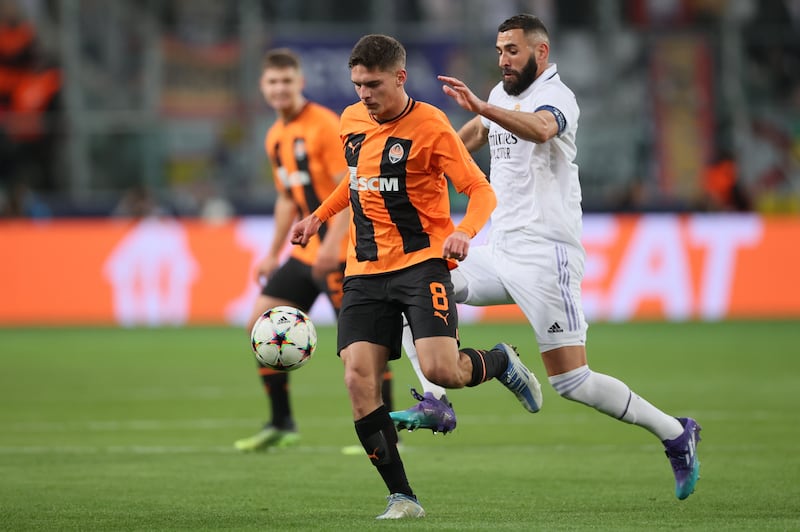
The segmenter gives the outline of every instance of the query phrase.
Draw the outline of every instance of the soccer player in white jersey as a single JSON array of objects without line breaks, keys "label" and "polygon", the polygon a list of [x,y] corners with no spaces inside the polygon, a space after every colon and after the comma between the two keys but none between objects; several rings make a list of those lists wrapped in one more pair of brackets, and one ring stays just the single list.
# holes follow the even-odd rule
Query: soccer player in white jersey
[{"label": "soccer player in white jersey", "polygon": [[[541,20],[531,15],[523,14],[509,18],[499,26],[496,45],[502,79],[491,91],[487,102],[480,99],[459,79],[440,75],[444,92],[463,108],[477,114],[458,131],[469,151],[475,151],[488,143],[491,151],[490,179],[499,203],[491,216],[491,229],[487,245],[473,247],[465,260],[451,274],[458,302],[477,306],[516,303],[532,325],[551,386],[564,398],[583,403],[619,420],[643,427],[661,440],[674,471],[676,497],[683,500],[695,490],[700,465],[694,450],[701,430],[695,419],[671,417],[640,397],[619,379],[590,370],[585,349],[587,325],[581,306],[581,285],[584,269],[585,251],[581,244],[582,214],[578,167],[575,163],[579,109],[573,92],[560,80],[556,64],[549,63],[549,36]],[[431,428],[435,418],[414,424],[415,414],[420,406],[391,414],[399,428]],[[408,353],[414,345],[404,344]]]}]

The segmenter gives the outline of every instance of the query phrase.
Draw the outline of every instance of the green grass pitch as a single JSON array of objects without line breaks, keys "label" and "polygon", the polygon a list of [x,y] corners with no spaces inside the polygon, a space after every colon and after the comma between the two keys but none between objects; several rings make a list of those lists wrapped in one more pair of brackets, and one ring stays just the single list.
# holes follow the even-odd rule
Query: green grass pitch
[{"label": "green grass pitch", "polygon": [[[743,322],[596,324],[589,329],[589,366],[622,379],[638,393],[671,414],[694,416],[702,424],[701,477],[696,493],[684,501],[675,500],[672,473],[659,442],[647,432],[558,397],[547,383],[530,329],[523,325],[466,325],[461,330],[463,346],[488,347],[501,340],[518,345],[527,364],[539,375],[545,389],[543,411],[529,415],[498,382],[449,393],[458,413],[458,429],[447,437],[426,432],[402,433],[403,455],[410,480],[428,514],[426,519],[388,523],[373,520],[385,508],[385,487],[365,456],[342,456],[340,447],[357,443],[338,359],[333,353],[335,330],[320,327],[320,345],[312,362],[291,376],[293,405],[303,440],[297,448],[247,455],[235,453],[232,442],[257,430],[266,417],[266,405],[244,332],[230,328],[113,329],[109,328],[0,329],[0,530],[372,530],[403,529],[465,530],[799,530],[800,519],[800,322]],[[405,409],[412,401],[407,389],[417,384],[406,359],[394,363],[396,405]]]}]

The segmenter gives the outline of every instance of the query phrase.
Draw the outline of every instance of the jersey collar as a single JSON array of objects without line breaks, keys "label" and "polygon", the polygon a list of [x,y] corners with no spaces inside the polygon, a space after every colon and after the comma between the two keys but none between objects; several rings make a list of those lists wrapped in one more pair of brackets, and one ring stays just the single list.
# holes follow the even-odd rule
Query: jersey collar
[{"label": "jersey collar", "polygon": [[386,120],[378,120],[375,116],[370,113],[369,115],[372,120],[381,125],[398,120],[404,116],[410,113],[413,108],[416,102],[409,96],[406,105],[402,111],[396,116]]}]

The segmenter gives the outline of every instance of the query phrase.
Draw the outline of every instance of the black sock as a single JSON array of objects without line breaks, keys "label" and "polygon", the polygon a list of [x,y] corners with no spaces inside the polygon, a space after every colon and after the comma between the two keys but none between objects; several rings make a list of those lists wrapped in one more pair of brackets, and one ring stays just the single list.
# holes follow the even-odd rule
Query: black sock
[{"label": "black sock", "polygon": [[275,371],[269,368],[260,367],[260,372],[263,384],[271,404],[271,424],[278,429],[287,430],[294,430],[295,427],[291,412],[288,389],[289,385],[288,380],[288,373]]},{"label": "black sock", "polygon": [[473,368],[471,381],[466,386],[473,387],[491,379],[500,376],[506,369],[508,365],[508,358],[504,351],[493,349],[489,351],[479,350],[468,348],[464,348],[459,351],[465,354],[471,359]]},{"label": "black sock", "polygon": [[354,423],[356,432],[369,458],[382,477],[390,493],[401,493],[414,497],[413,491],[410,487],[397,447],[397,434],[394,424],[390,418],[388,409],[384,405]]}]

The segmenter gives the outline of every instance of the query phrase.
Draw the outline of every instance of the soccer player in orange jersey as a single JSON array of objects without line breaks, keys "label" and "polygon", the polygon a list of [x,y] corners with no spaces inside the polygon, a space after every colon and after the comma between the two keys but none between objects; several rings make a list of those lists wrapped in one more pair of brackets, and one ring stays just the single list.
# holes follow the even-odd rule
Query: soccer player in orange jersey
[{"label": "soccer player in orange jersey", "polygon": [[[341,117],[340,133],[350,176],[312,213],[291,228],[291,241],[302,246],[309,244],[323,222],[350,206],[351,218],[343,300],[338,325],[338,352],[344,364],[344,378],[351,402],[356,433],[369,458],[385,482],[389,492],[387,509],[377,519],[417,518],[426,515],[409,484],[397,446],[397,433],[380,393],[381,376],[387,361],[400,357],[404,313],[410,325],[425,378],[448,389],[475,386],[496,377],[513,392],[528,411],[537,412],[541,403],[541,387],[511,346],[501,343],[488,350],[460,349],[457,340],[458,319],[449,270],[468,255],[471,240],[488,219],[497,201],[491,187],[443,113],[433,106],[415,100],[406,93],[406,50],[396,39],[383,35],[362,36],[351,52],[349,63],[351,78],[360,101],[346,108]],[[449,210],[447,179],[470,199],[462,222],[455,228]]]},{"label": "soccer player in orange jersey", "polygon": [[[332,111],[303,97],[304,80],[299,58],[287,48],[269,51],[264,59],[260,87],[264,100],[277,112],[278,118],[266,134],[265,148],[271,162],[278,195],[274,207],[275,230],[268,251],[257,267],[256,279],[263,287],[248,322],[248,332],[261,314],[271,307],[289,305],[307,312],[319,295],[325,292],[337,312],[341,303],[341,288],[346,252],[348,216],[345,212],[330,220],[304,248],[294,247],[288,260],[282,263],[281,253],[286,243],[289,230],[293,222],[308,215],[331,193],[346,174],[346,165],[338,135],[340,117]],[[299,438],[290,407],[288,374],[259,365],[258,369],[271,406],[271,418],[260,432],[235,442],[235,447],[242,451],[253,451],[295,444]],[[382,388],[385,401],[391,402],[391,380],[388,371]]]}]

